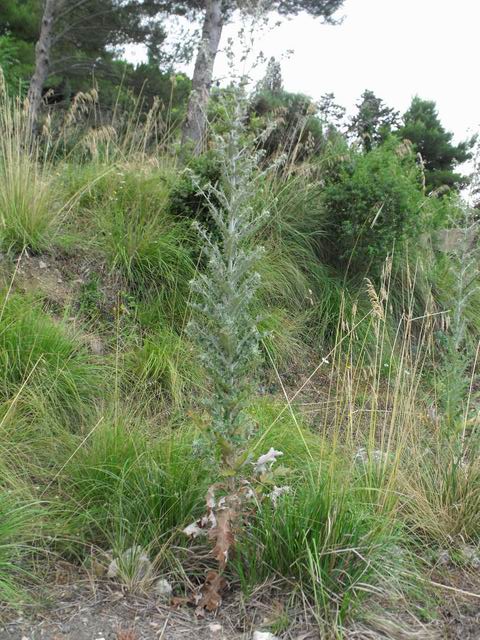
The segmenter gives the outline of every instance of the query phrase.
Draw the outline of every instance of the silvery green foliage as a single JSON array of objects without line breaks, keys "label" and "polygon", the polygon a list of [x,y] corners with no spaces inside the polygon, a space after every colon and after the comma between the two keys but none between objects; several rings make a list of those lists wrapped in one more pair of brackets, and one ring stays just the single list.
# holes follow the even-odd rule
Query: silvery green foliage
[{"label": "silvery green foliage", "polygon": [[452,261],[453,291],[453,302],[449,317],[449,325],[445,340],[443,362],[440,368],[440,398],[447,428],[455,434],[455,425],[462,427],[466,418],[464,414],[468,403],[472,364],[475,359],[476,344],[472,344],[468,334],[467,310],[472,300],[479,292],[480,270],[480,251],[478,246],[479,224],[475,217],[475,212],[468,207],[464,206],[462,218],[456,228],[458,235],[457,246]]},{"label": "silvery green foliage", "polygon": [[252,241],[254,233],[265,220],[266,212],[255,212],[252,202],[261,175],[258,171],[259,157],[245,141],[241,106],[237,105],[227,133],[216,139],[216,147],[222,167],[221,182],[201,191],[207,200],[213,223],[211,234],[197,223],[198,230],[204,242],[203,252],[207,259],[206,268],[191,283],[192,293],[192,319],[186,329],[197,344],[203,365],[211,383],[205,402],[211,416],[211,434],[231,444],[240,443],[246,436],[246,422],[243,410],[248,402],[252,387],[252,377],[259,354],[260,336],[257,319],[252,310],[252,304],[261,280],[254,268],[262,252],[262,247],[255,247]]}]

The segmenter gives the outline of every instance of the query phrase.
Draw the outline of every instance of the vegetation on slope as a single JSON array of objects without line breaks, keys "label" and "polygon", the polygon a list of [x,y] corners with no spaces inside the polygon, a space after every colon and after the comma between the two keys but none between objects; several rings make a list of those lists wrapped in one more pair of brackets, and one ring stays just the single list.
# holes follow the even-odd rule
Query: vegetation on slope
[{"label": "vegetation on slope", "polygon": [[[365,151],[331,130],[320,145],[296,154],[249,147],[260,123],[236,131],[249,168],[247,188],[225,169],[226,120],[215,121],[210,152],[181,164],[174,148],[152,136],[147,119],[139,121],[137,143],[131,144],[133,127],[93,137],[86,112],[60,143],[52,129],[34,141],[22,139],[22,107],[4,98],[0,120],[0,230],[2,291],[0,307],[0,597],[15,604],[24,598],[25,575],[32,576],[46,552],[104,571],[114,558],[122,565],[116,576],[134,590],[149,586],[128,550],[139,547],[151,559],[153,576],[168,575],[180,594],[186,587],[185,574],[199,584],[204,568],[213,566],[208,544],[189,543],[181,530],[203,513],[206,490],[219,479],[217,463],[226,450],[222,439],[199,448],[214,414],[217,428],[242,450],[245,477],[256,487],[256,503],[235,532],[235,552],[225,569],[232,585],[248,594],[265,582],[276,581],[293,611],[300,602],[324,628],[339,634],[381,593],[408,594],[419,573],[413,556],[445,549],[477,548],[480,541],[479,430],[476,379],[479,298],[475,218],[455,192],[432,195],[425,188],[423,171],[411,146],[388,136]],[[226,297],[215,252],[225,250],[229,230],[219,224],[232,202],[241,205],[255,223],[239,255],[256,255],[248,308],[240,305],[228,317],[218,312]],[[218,364],[235,327],[227,323],[241,317],[240,349],[251,320],[258,331],[260,359],[251,344],[239,370],[237,401],[242,403],[242,427],[229,433],[231,410],[225,363]],[[206,279],[220,287],[210,301],[196,299],[196,326],[191,323],[192,297]],[[272,448],[284,454],[267,474],[254,475],[255,461]],[[41,284],[54,267],[61,276],[62,296]],[[436,230],[452,230],[453,245],[440,252]],[[207,363],[205,347],[215,330],[221,346]],[[210,234],[210,253],[190,222],[200,222]],[[24,269],[38,280],[34,295],[25,284]],[[288,488],[272,501],[278,487]]]}]

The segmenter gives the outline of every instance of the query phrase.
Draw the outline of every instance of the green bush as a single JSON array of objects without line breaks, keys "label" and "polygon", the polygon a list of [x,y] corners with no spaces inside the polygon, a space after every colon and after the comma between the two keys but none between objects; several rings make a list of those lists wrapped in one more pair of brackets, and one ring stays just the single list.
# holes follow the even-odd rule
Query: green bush
[{"label": "green bush", "polygon": [[21,55],[29,45],[27,43],[16,38],[7,32],[0,36],[0,75],[2,72],[9,95],[19,94],[21,97],[25,97],[28,87],[28,83],[24,77],[31,75],[31,69],[25,63],[21,63],[19,59]]},{"label": "green bush", "polygon": [[208,228],[212,226],[210,210],[205,195],[201,193],[201,189],[205,189],[209,185],[217,185],[221,180],[222,173],[219,159],[214,152],[208,152],[197,158],[191,159],[187,167],[173,184],[168,197],[168,211],[176,217],[197,220]]},{"label": "green bush", "polygon": [[427,203],[421,189],[420,172],[415,163],[415,159],[411,152],[399,146],[392,138],[366,155],[353,150],[340,163],[336,177],[330,177],[325,187],[323,199],[329,222],[330,261],[344,270],[348,268],[350,276],[370,274],[378,276],[385,259],[395,249],[395,253],[401,253],[404,242],[409,238],[418,237],[422,229],[423,208]]}]

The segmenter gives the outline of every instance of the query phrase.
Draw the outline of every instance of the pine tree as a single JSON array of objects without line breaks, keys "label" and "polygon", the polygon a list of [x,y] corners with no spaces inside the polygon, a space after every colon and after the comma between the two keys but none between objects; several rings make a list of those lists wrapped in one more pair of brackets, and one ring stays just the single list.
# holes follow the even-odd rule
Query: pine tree
[{"label": "pine tree", "polygon": [[183,128],[182,141],[183,145],[191,145],[195,154],[200,154],[205,146],[205,135],[207,118],[206,112],[213,75],[213,69],[224,25],[228,22],[236,9],[242,9],[254,7],[263,8],[267,11],[275,11],[286,16],[294,16],[305,11],[315,18],[319,18],[326,22],[331,24],[335,23],[334,14],[343,4],[344,0],[272,0],[267,3],[256,2],[250,3],[239,0],[224,2],[220,0],[178,0],[172,3],[172,11],[179,13],[196,12],[201,11],[203,15],[202,35],[197,54],[192,82],[192,91],[190,97],[187,115]]},{"label": "pine tree", "polygon": [[369,152],[386,138],[399,123],[399,116],[398,112],[388,106],[370,90],[365,90],[361,97],[361,101],[356,106],[358,111],[353,118],[350,126],[350,130],[362,143],[365,151]]},{"label": "pine tree", "polygon": [[271,57],[268,63],[265,75],[258,89],[267,91],[273,94],[280,94],[283,90],[283,81],[281,68],[281,64],[273,57]]},{"label": "pine tree", "polygon": [[453,134],[445,129],[440,121],[435,102],[421,99],[417,95],[413,99],[409,108],[403,117],[403,124],[398,130],[398,135],[412,142],[415,148],[421,155],[425,168],[427,189],[432,190],[444,186],[459,188],[466,183],[466,178],[453,170],[457,165],[471,159],[472,155],[471,150],[475,142],[474,138],[460,143],[456,145],[452,142]]}]

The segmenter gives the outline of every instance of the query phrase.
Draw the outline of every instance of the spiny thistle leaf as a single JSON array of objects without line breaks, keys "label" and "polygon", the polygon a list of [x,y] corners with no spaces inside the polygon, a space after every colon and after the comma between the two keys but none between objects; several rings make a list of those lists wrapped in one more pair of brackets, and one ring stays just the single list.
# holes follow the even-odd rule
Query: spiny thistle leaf
[{"label": "spiny thistle leaf", "polygon": [[[252,303],[259,288],[260,278],[255,269],[263,248],[248,246],[255,232],[265,221],[268,212],[256,212],[252,204],[262,174],[258,172],[259,157],[246,142],[243,129],[242,104],[240,99],[233,114],[230,130],[223,136],[216,139],[216,148],[222,170],[221,180],[206,187],[196,186],[206,199],[214,227],[212,234],[196,222],[195,225],[203,241],[203,252],[207,259],[206,269],[191,282],[193,297],[191,304],[192,317],[187,330],[197,345],[201,360],[211,383],[211,393],[203,400],[211,418],[210,435],[216,443],[221,442],[238,445],[248,436],[248,423],[243,411],[248,402],[252,387],[252,375],[259,357],[259,344],[261,337],[258,327],[259,319],[252,313]],[[224,455],[225,447],[220,447],[223,464],[228,466],[231,456]]]}]

